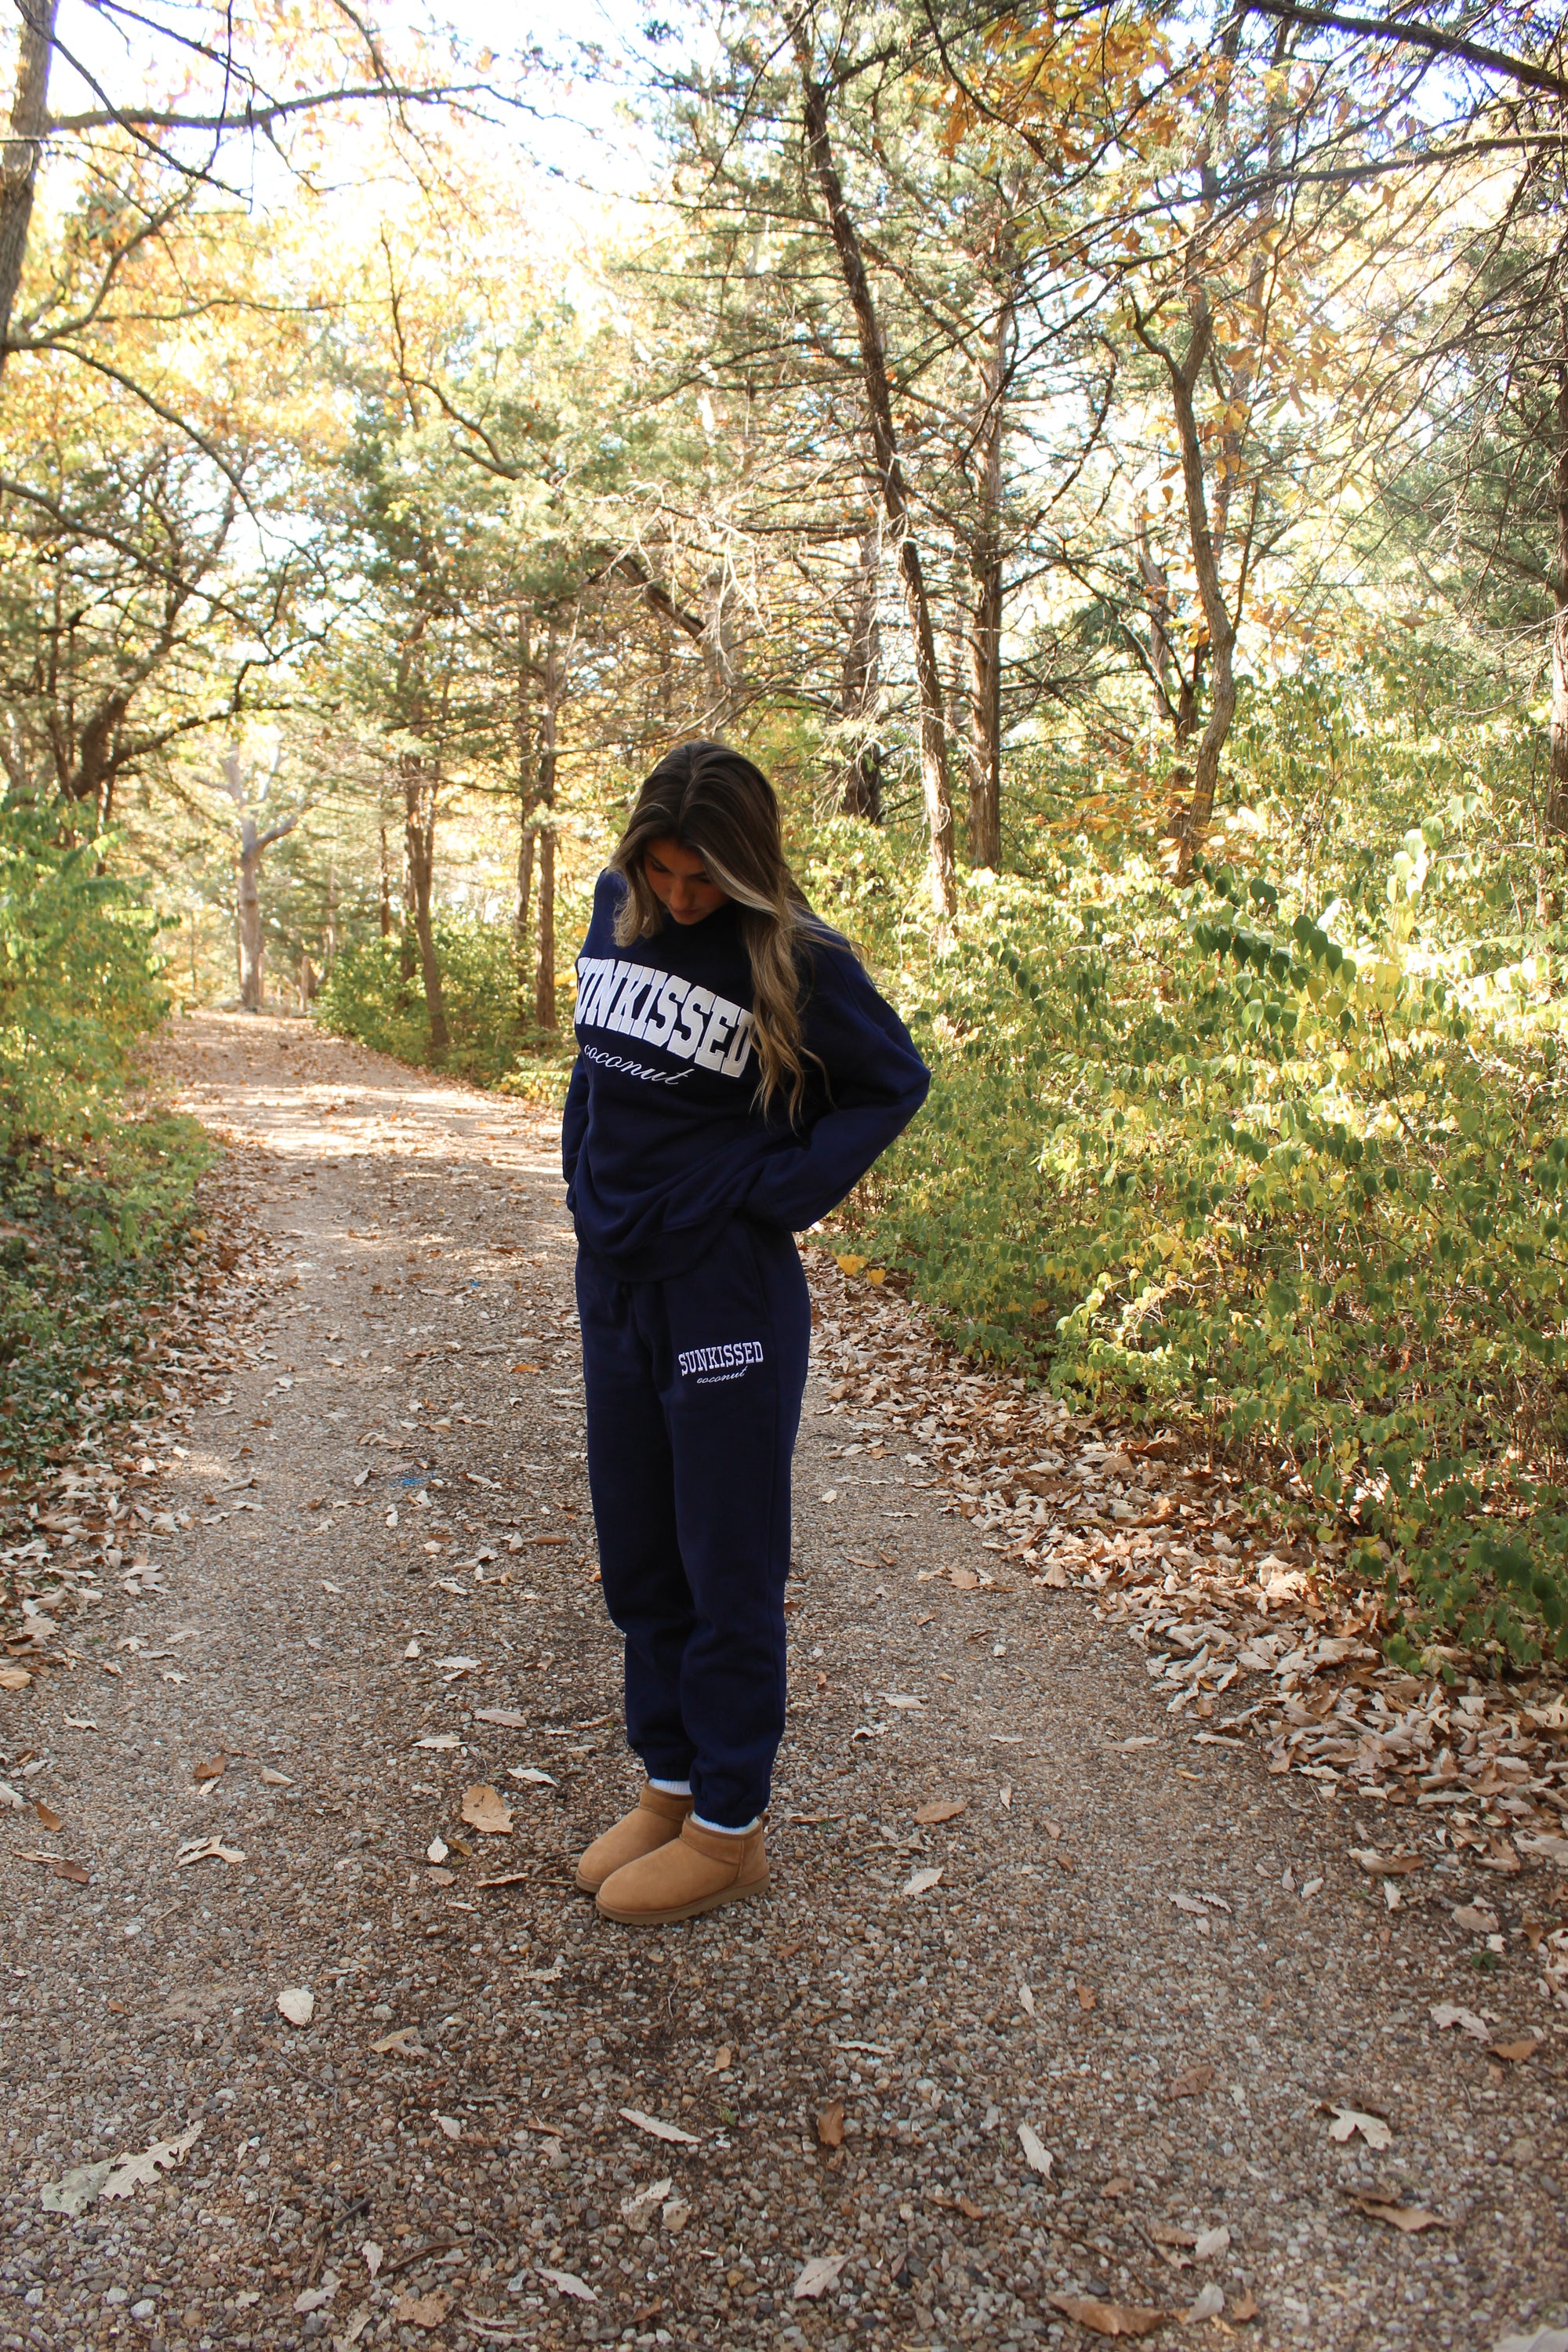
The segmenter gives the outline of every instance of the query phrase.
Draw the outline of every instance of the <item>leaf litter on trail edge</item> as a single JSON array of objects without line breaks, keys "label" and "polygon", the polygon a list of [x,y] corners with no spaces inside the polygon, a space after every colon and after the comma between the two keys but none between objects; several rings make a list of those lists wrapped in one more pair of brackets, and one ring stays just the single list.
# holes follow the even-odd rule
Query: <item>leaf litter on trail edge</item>
[{"label": "leaf litter on trail edge", "polygon": [[1031,2169],[1046,2179],[1051,2178],[1054,2158],[1029,2124],[1022,2124],[1017,2126],[1017,2137],[1026,2159]]},{"label": "leaf litter on trail edge", "polygon": [[75,2168],[40,2192],[41,2208],[77,2218],[99,2198],[129,2198],[139,2186],[156,2186],[162,2173],[180,2165],[203,2131],[203,2122],[198,2118],[185,2132],[168,2141],[155,2142],[139,2152]]},{"label": "leaf litter on trail edge", "polygon": [[469,1787],[464,1793],[461,1808],[461,1817],[466,1823],[486,1835],[510,1834],[514,1817],[500,1794],[491,1784],[481,1783]]},{"label": "leaf litter on trail edge", "polygon": [[942,1880],[943,1873],[942,1867],[927,1867],[915,1872],[900,1890],[903,1897],[917,1897],[931,1891]]},{"label": "leaf litter on trail edge", "polygon": [[449,2298],[444,2291],[437,2289],[423,2295],[405,2293],[394,2305],[391,2315],[395,2323],[413,2326],[425,2331],[442,2326],[448,2309]]},{"label": "leaf litter on trail edge", "polygon": [[1329,2126],[1329,2137],[1338,2143],[1347,2143],[1358,2133],[1368,2147],[1380,2151],[1391,2146],[1393,2135],[1389,2124],[1382,2117],[1346,2107],[1337,2105],[1331,2110],[1332,2117]]},{"label": "leaf litter on trail edge", "polygon": [[838,2255],[816,2256],[808,2260],[795,2281],[792,2292],[794,2299],[818,2299],[836,2283],[848,2258]]},{"label": "leaf litter on trail edge", "polygon": [[306,2027],[312,2021],[315,2011],[315,1996],[308,1988],[295,1987],[282,1990],[278,1993],[276,2005],[279,2012],[289,2024],[297,2028]]},{"label": "leaf litter on trail edge", "polygon": [[816,2135],[821,2145],[830,2148],[837,2148],[843,2145],[845,2135],[845,2110],[842,2103],[834,2102],[823,2107],[816,2118]]},{"label": "leaf litter on trail edge", "polygon": [[562,2294],[573,2298],[591,2303],[598,2300],[597,2293],[580,2277],[572,2273],[540,2266],[535,2273],[548,2284],[552,2285]]},{"label": "leaf litter on trail edge", "polygon": [[919,1806],[913,1815],[918,1825],[934,1825],[957,1818],[967,1810],[967,1800],[932,1800]]},{"label": "leaf litter on trail edge", "polygon": [[670,2143],[690,2146],[700,2145],[700,2137],[638,2109],[623,2108],[618,2111],[622,2118],[658,2139]]},{"label": "leaf litter on trail edge", "polygon": [[1387,2222],[1405,2234],[1416,2234],[1430,2229],[1452,2229],[1452,2222],[1423,2207],[1404,2205],[1394,2197],[1373,2192],[1347,2191],[1351,2203],[1368,2216]]},{"label": "leaf litter on trail edge", "polygon": [[1164,2323],[1167,2314],[1162,2308],[1142,2308],[1110,2304],[1097,2299],[1058,2293],[1047,2298],[1051,2305],[1082,2326],[1103,2336],[1137,2337],[1149,2335]]}]

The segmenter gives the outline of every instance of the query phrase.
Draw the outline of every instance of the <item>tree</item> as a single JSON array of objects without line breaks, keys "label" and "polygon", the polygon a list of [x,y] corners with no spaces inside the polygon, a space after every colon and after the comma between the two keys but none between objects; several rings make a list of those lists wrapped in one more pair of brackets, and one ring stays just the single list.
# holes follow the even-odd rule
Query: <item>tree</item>
[{"label": "tree", "polygon": [[222,789],[233,805],[236,830],[237,938],[240,1002],[245,1012],[261,1012],[265,1003],[264,943],[259,887],[262,860],[268,851],[295,829],[306,811],[302,804],[264,826],[259,814],[276,774],[254,771],[251,785],[246,782],[237,749],[226,752],[221,761]]}]

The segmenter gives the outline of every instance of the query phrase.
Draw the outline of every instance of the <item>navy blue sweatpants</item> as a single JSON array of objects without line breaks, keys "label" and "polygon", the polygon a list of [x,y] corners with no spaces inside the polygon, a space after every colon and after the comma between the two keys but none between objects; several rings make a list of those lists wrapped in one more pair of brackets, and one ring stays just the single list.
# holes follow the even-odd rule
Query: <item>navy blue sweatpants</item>
[{"label": "navy blue sweatpants", "polygon": [[807,1365],[810,1309],[799,1254],[788,1231],[734,1220],[690,1272],[661,1281],[624,1283],[584,1249],[578,1254],[576,1278],[585,1376],[589,1475],[605,1605],[625,1638],[627,1738],[651,1780],[690,1780],[697,1815],[716,1827],[742,1828],[764,1810],[786,1706],[784,1598],[791,1539],[790,1470]]}]

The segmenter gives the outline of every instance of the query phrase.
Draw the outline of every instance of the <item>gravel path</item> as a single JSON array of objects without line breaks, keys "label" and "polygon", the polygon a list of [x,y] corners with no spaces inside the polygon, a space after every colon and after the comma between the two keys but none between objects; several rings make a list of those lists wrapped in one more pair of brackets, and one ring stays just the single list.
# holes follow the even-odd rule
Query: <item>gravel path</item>
[{"label": "gravel path", "polygon": [[[230,1384],[151,1449],[174,1521],[149,1547],[161,1579],[99,1606],[75,1666],[0,1697],[9,1893],[0,2345],[678,2345],[698,2347],[1089,2345],[1121,2322],[1160,2341],[1334,2348],[1489,2347],[1566,2315],[1563,2049],[1522,1939],[1489,1953],[1434,1909],[1394,1909],[1353,1864],[1354,1803],[1210,1743],[1151,1692],[1141,1656],[1079,1591],[1045,1589],[944,1511],[928,1459],[831,1390],[843,1278],[828,1260],[814,1277],[824,1319],[799,1456],[791,1718],[775,1797],[768,1900],[640,1937],[602,1924],[570,1885],[569,1860],[636,1788],[617,1731],[617,1654],[595,1585],[570,1267],[552,1123],[279,1021],[207,1014],[180,1022],[165,1060],[186,1102],[251,1150],[258,1257],[274,1285]],[[1356,2200],[1431,2213],[1443,2225],[1405,2231]],[[84,1864],[74,1884],[32,1853]]]}]

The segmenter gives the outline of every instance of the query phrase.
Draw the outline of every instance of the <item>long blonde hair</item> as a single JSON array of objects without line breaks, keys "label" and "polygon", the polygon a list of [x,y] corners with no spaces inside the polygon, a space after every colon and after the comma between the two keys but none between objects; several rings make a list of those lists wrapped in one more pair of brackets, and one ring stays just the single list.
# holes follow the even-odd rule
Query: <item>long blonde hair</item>
[{"label": "long blonde hair", "polygon": [[843,943],[812,912],[784,856],[777,798],[768,780],[750,760],[724,744],[700,740],[680,744],[661,761],[645,782],[610,864],[628,886],[615,928],[620,946],[658,935],[665,917],[644,872],[644,856],[653,841],[669,837],[703,860],[709,877],[736,903],[751,967],[755,1041],[761,1071],[756,1099],[763,1112],[781,1092],[794,1121],[805,1092],[808,1055],[801,1040],[802,962],[808,971],[812,943]]}]

